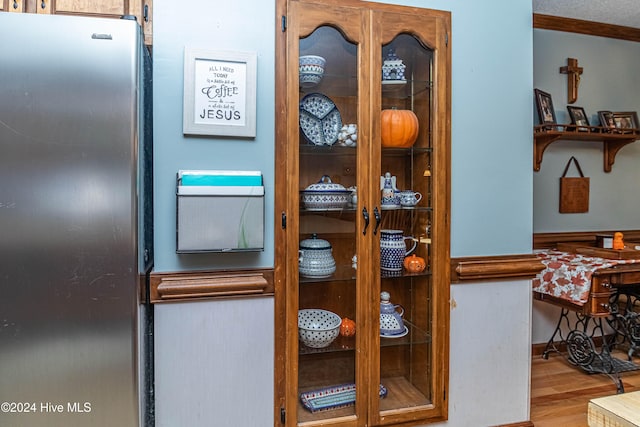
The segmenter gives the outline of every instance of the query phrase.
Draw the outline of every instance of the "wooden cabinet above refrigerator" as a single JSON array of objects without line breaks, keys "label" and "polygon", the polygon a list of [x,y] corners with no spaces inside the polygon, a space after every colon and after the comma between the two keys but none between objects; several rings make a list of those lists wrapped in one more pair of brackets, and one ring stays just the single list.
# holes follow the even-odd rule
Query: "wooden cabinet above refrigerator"
[{"label": "wooden cabinet above refrigerator", "polygon": [[0,0],[0,11],[24,13],[62,14],[114,18],[118,19],[124,15],[131,15],[135,16],[138,23],[142,26],[146,45],[152,45],[153,38],[152,27],[152,8],[153,0],[102,0],[98,1],[94,0]]}]

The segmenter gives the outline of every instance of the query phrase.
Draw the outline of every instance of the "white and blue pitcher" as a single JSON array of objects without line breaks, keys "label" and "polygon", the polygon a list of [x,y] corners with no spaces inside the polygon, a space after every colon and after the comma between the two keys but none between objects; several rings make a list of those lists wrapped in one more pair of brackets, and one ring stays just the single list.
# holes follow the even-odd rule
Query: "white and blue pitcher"
[{"label": "white and blue pitcher", "polygon": [[[383,229],[379,232],[381,233],[380,244],[380,265],[382,270],[391,271],[402,271],[404,258],[416,249],[417,243],[412,236],[405,237],[402,230]],[[407,250],[405,240],[409,240],[413,242],[411,249]]]}]

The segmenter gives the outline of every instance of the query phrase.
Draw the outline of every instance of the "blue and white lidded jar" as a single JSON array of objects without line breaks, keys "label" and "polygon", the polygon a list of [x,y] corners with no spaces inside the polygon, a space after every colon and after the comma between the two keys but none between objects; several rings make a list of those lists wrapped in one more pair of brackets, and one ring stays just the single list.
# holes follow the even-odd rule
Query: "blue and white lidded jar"
[{"label": "blue and white lidded jar", "polygon": [[321,239],[314,233],[310,239],[301,240],[299,247],[299,275],[306,277],[315,278],[330,277],[336,270],[336,264],[332,254],[332,249],[331,245],[328,241]]}]

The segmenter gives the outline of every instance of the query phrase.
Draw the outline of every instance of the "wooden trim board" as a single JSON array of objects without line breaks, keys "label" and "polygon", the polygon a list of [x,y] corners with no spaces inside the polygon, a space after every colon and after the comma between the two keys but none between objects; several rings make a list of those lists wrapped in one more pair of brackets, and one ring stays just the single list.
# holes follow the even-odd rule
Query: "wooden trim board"
[{"label": "wooden trim board", "polygon": [[581,34],[619,39],[636,42],[640,42],[640,29],[635,28],[595,22],[591,21],[581,20],[533,13],[533,28],[577,33]]}]

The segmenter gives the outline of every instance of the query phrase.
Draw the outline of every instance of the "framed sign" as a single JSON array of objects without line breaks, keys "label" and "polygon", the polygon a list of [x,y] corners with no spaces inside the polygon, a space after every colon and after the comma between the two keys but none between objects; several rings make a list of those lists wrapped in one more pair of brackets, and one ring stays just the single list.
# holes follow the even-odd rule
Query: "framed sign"
[{"label": "framed sign", "polygon": [[186,48],[184,62],[183,134],[255,137],[256,131],[256,67],[257,57],[255,52],[236,52],[203,50]]}]

